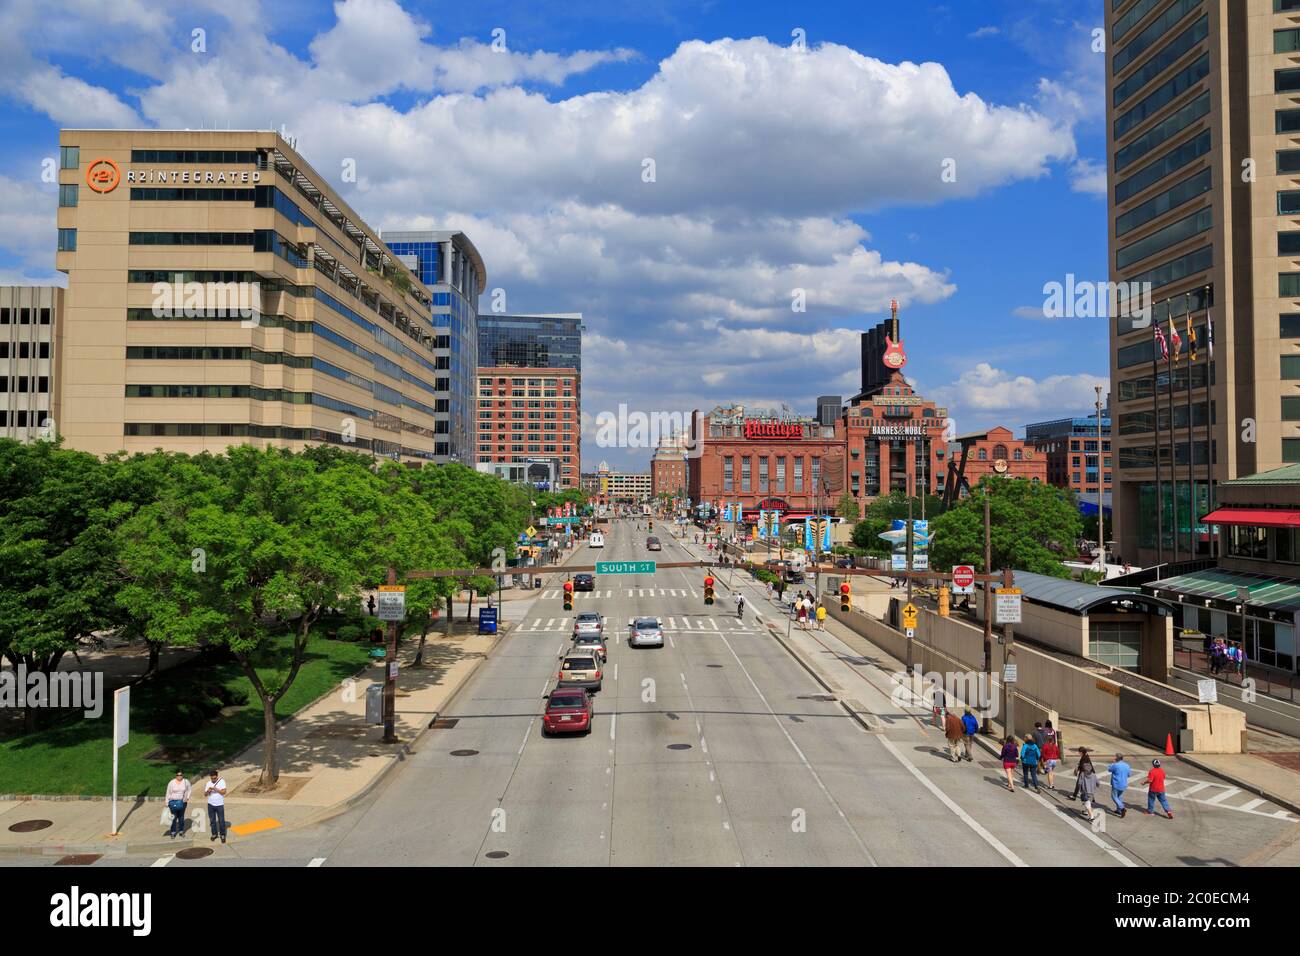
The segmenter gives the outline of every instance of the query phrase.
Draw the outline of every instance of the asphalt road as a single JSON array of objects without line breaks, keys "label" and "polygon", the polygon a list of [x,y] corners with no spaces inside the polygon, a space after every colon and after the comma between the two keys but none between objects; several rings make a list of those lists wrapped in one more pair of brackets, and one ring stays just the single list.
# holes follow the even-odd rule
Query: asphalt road
[{"label": "asphalt road", "polygon": [[[669,569],[655,575],[598,577],[596,593],[579,593],[574,611],[593,609],[605,614],[611,650],[588,736],[543,738],[539,717],[572,625],[557,588],[544,589],[452,703],[453,727],[427,732],[413,757],[360,805],[316,827],[259,836],[198,862],[170,861],[171,866],[251,865],[926,866],[1122,866],[1296,862],[1297,823],[1267,815],[1271,806],[1240,813],[1208,803],[1169,821],[1132,812],[1098,835],[1078,816],[1078,805],[1050,795],[1005,792],[1000,767],[982,752],[973,763],[952,764],[936,751],[939,735],[908,713],[888,712],[886,675],[862,673],[864,701],[884,701],[882,730],[870,733],[848,715],[768,631],[767,622],[786,624],[757,587],[747,589],[750,611],[738,622],[730,589],[722,587],[712,608],[702,602],[702,571]],[[695,559],[662,528],[663,552],[647,554],[644,529],[616,520],[597,559]],[[669,640],[662,649],[630,649],[625,641],[629,618],[644,614],[662,617]],[[843,654],[829,635],[818,635],[832,652]],[[96,865],[131,865],[130,857]]]}]

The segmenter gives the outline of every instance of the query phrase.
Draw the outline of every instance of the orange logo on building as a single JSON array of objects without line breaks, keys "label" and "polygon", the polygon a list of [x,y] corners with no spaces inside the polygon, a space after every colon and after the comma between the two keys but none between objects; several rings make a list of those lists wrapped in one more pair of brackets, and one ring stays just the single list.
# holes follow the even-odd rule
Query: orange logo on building
[{"label": "orange logo on building", "polygon": [[106,158],[100,158],[93,161],[88,168],[86,176],[87,183],[92,190],[101,193],[111,192],[121,182],[121,173],[119,167],[113,160]]},{"label": "orange logo on building", "polygon": [[899,369],[905,365],[906,359],[902,341],[892,342],[887,335],[885,338],[886,345],[886,349],[882,357],[883,364],[892,369]]}]

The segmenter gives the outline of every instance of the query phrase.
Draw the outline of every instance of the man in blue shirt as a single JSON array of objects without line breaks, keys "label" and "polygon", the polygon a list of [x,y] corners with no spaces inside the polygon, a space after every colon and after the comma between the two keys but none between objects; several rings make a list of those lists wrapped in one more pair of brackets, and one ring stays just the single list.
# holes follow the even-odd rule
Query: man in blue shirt
[{"label": "man in blue shirt", "polygon": [[1124,760],[1122,754],[1116,754],[1114,762],[1108,766],[1113,801],[1117,814],[1122,818],[1127,814],[1123,799],[1124,792],[1128,785],[1132,769]]},{"label": "man in blue shirt", "polygon": [[962,740],[964,750],[963,759],[969,761],[973,760],[971,751],[972,743],[979,730],[979,723],[969,708],[966,708],[962,719],[964,733]]}]

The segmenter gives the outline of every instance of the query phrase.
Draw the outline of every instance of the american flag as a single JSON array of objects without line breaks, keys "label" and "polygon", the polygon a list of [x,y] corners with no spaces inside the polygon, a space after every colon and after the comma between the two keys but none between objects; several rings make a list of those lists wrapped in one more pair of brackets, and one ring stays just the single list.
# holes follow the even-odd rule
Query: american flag
[{"label": "american flag", "polygon": [[1154,337],[1160,351],[1160,356],[1161,360],[1168,360],[1169,356],[1168,344],[1161,326],[1157,322],[1153,324]]}]

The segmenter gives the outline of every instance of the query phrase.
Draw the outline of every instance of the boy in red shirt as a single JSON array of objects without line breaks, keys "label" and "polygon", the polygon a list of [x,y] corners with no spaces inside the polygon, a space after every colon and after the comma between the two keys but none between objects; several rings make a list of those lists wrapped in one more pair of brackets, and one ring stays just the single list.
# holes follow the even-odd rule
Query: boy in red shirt
[{"label": "boy in red shirt", "polygon": [[1159,759],[1153,759],[1152,768],[1147,774],[1148,792],[1147,814],[1153,814],[1155,803],[1158,799],[1169,820],[1173,818],[1165,792],[1165,772],[1162,768]]}]

